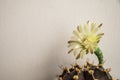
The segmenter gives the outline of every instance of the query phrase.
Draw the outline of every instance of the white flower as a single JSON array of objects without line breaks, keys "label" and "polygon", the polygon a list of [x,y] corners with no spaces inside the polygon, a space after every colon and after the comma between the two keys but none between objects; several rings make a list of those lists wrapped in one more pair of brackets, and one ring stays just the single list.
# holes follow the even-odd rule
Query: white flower
[{"label": "white flower", "polygon": [[67,53],[69,53],[73,52],[76,57],[76,59],[82,58],[85,54],[90,53],[94,53],[95,50],[98,46],[98,44],[103,34],[104,33],[99,33],[97,32],[102,25],[102,24],[97,25],[96,23],[89,23],[89,21],[87,21],[83,26],[81,25],[77,26],[77,29],[73,31],[73,35],[74,34],[71,39],[71,40],[68,41],[68,45],[69,43],[68,47],[70,47],[70,51]]}]

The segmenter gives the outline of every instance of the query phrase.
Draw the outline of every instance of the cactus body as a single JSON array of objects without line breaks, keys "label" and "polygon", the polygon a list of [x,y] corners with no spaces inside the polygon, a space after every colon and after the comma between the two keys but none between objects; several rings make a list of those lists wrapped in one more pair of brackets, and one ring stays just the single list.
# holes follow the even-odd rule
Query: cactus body
[{"label": "cactus body", "polygon": [[71,68],[70,68],[68,72],[68,68],[64,69],[62,74],[60,75],[59,76],[58,80],[113,80],[110,74],[109,73],[110,69],[106,69],[102,67],[104,66],[96,65],[98,66],[88,63],[86,64],[88,65],[83,65],[85,66],[81,68],[79,65],[75,65]]}]

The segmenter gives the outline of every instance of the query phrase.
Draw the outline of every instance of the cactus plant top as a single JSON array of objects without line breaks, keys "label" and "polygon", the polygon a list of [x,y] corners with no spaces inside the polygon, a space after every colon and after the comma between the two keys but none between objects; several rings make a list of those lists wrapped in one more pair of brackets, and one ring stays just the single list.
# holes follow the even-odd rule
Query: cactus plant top
[{"label": "cactus plant top", "polygon": [[98,45],[99,42],[103,35],[103,33],[99,33],[98,31],[102,25],[102,24],[91,23],[88,21],[83,25],[81,25],[77,26],[77,29],[73,31],[73,35],[74,34],[70,40],[68,42],[69,45],[68,46],[70,49],[71,50],[67,53],[74,53],[74,55],[76,58],[77,59],[85,57],[83,56],[89,53],[94,54],[97,56],[99,63],[100,64],[95,65],[94,63],[90,63],[88,59],[84,65],[80,65],[76,63],[72,65],[71,64],[71,68],[65,67],[67,66],[63,66],[59,67],[63,70],[63,72],[60,76],[59,74],[58,80],[118,80],[116,79],[109,74],[111,73],[108,73],[112,70],[109,68],[107,68],[107,69],[103,67],[103,54],[101,50]]}]

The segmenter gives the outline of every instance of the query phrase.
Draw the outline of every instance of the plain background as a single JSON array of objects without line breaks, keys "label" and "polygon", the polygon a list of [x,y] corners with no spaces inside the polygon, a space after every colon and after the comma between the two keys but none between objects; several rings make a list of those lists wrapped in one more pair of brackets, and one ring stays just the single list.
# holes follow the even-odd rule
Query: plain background
[{"label": "plain background", "polygon": [[[54,79],[56,75],[61,73],[61,71],[58,67],[58,65],[65,65],[69,66],[71,64],[75,62],[75,58],[72,54],[68,55],[67,53],[68,49],[67,46],[67,42],[70,38],[72,36],[72,32],[76,27],[79,24],[84,24],[88,19],[92,22],[103,23],[103,28],[102,26],[101,32],[102,32],[106,33],[99,44],[99,45],[104,53],[105,59],[105,67],[109,67],[113,68],[111,73],[114,77],[119,78],[120,78],[120,0],[0,0],[0,80],[52,80]],[[95,60],[96,63],[97,59],[94,55],[92,55],[85,56],[91,60],[91,61]],[[84,62],[84,60],[79,60],[79,64],[85,63]]]}]

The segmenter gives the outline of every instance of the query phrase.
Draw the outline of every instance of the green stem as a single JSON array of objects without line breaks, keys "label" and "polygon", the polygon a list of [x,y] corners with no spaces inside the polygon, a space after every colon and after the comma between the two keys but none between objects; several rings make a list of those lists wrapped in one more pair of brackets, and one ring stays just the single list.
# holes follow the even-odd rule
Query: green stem
[{"label": "green stem", "polygon": [[97,47],[95,51],[96,52],[94,52],[98,59],[99,63],[99,64],[103,64],[103,54],[99,47]]}]

